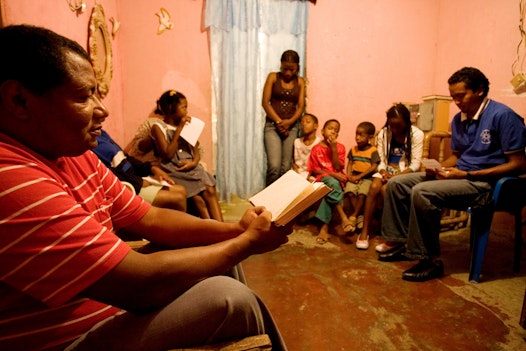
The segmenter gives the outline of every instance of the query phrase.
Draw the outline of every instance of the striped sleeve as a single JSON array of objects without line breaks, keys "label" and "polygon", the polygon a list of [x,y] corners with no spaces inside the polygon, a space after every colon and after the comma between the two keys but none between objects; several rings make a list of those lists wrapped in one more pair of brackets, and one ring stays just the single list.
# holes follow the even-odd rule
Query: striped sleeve
[{"label": "striped sleeve", "polygon": [[0,209],[0,281],[51,306],[56,306],[66,302],[96,281],[119,263],[129,251],[129,247],[113,234],[113,225],[122,226],[138,220],[147,212],[149,206],[122,186],[100,161],[91,152],[76,158],[59,159],[56,163],[46,164],[37,159],[18,157],[10,159],[0,158],[0,201],[3,205]]}]

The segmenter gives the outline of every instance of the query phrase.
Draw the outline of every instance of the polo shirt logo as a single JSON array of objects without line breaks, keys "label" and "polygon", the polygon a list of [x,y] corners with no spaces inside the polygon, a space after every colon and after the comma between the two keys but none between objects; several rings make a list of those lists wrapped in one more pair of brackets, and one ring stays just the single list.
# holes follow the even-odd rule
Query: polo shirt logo
[{"label": "polo shirt logo", "polygon": [[486,144],[487,145],[491,143],[491,134],[489,129],[484,129],[480,134],[482,144]]}]

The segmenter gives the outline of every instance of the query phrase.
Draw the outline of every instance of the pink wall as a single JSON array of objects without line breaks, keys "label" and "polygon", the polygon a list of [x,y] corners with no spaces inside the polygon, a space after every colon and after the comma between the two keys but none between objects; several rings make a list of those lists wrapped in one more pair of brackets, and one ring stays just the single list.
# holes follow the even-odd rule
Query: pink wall
[{"label": "pink wall", "polygon": [[380,129],[385,123],[385,111],[395,102],[411,102],[420,103],[422,96],[433,94],[433,80],[435,65],[438,16],[437,15],[439,1],[399,0],[395,1],[383,0],[355,0],[351,1],[323,0],[311,7],[307,41],[307,50],[308,106],[309,112],[316,114],[322,122],[332,117],[338,119],[342,125],[339,139],[348,148],[355,144],[354,138],[355,128],[358,123],[365,120],[373,122]]},{"label": "pink wall", "polygon": [[[488,75],[491,83],[490,96],[510,105],[522,115],[526,115],[525,95],[515,95],[509,82],[512,77],[511,69],[520,37],[518,29],[519,20],[518,1],[514,0],[423,0],[322,0],[311,6],[307,43],[306,65],[308,84],[308,109],[319,116],[322,122],[329,118],[337,118],[342,122],[341,141],[348,147],[354,145],[354,129],[361,120],[371,120],[379,129],[384,123],[386,110],[395,101],[420,103],[422,96],[435,94],[448,95],[447,79],[454,70],[466,65],[476,66]],[[207,32],[203,30],[203,0],[166,1],[158,0],[142,1],[98,0],[104,7],[108,20],[112,15],[121,22],[121,28],[113,42],[114,76],[109,94],[105,101],[112,113],[105,127],[122,146],[131,139],[136,128],[154,107],[156,99],[164,90],[174,88],[182,91],[188,98],[190,113],[208,122],[201,139],[206,164],[212,165],[210,63]],[[83,44],[87,43],[87,26],[94,0],[86,0],[87,12],[77,17],[68,7],[65,0],[0,0],[6,23],[28,23],[46,26]],[[154,14],[165,6],[172,15],[173,29],[157,36],[158,17]],[[456,106],[451,106],[451,114],[456,113]]]},{"label": "pink wall", "polygon": [[[519,31],[519,0],[474,0],[450,1],[442,0],[440,4],[440,20],[438,28],[437,54],[435,68],[435,91],[444,94],[448,93],[446,82],[452,72],[462,66],[473,66],[482,70],[487,76],[490,82],[490,89],[489,96],[494,99],[507,104],[522,116],[526,118],[526,94],[516,95],[513,91],[510,81],[513,77],[511,67],[517,55],[517,47],[521,37]],[[523,41],[521,53],[523,61],[526,54],[526,46]],[[526,66],[522,66],[522,72],[526,71]],[[456,106],[452,111],[457,111]]]},{"label": "pink wall", "polygon": [[[121,52],[123,59],[121,63],[124,77],[123,91],[124,101],[122,113],[127,122],[124,131],[124,140],[131,140],[137,127],[155,108],[156,101],[164,91],[171,89],[179,90],[187,97],[189,114],[207,121],[200,142],[204,150],[203,161],[212,166],[211,99],[210,58],[208,46],[208,37],[202,26],[203,1],[172,1],[150,0],[148,1],[135,1],[133,6],[126,6],[129,2],[123,2],[119,9],[122,26],[119,35],[122,41]],[[157,31],[159,23],[157,14],[162,6],[170,12],[174,27],[158,35]]]}]

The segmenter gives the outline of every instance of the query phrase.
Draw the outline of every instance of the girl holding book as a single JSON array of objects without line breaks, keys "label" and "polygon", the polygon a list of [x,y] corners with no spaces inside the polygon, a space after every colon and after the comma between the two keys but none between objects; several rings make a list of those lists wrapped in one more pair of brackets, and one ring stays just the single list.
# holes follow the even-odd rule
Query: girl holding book
[{"label": "girl holding book", "polygon": [[164,116],[164,120],[157,121],[151,128],[151,137],[155,153],[160,159],[162,168],[176,183],[185,186],[187,197],[192,199],[198,211],[201,218],[210,218],[223,221],[221,210],[217,196],[214,177],[206,171],[200,163],[199,141],[193,146],[181,137],[181,132],[187,123],[191,122],[191,118],[187,113],[187,99],[183,94],[174,90],[164,92],[157,103],[157,113]]}]

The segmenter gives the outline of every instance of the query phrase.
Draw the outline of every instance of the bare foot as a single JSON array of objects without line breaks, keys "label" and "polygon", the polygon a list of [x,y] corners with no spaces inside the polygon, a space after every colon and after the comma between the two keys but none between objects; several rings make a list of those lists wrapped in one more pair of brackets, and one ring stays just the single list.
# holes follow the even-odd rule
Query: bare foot
[{"label": "bare foot", "polygon": [[316,242],[321,245],[322,245],[328,242],[329,240],[329,234],[327,230],[324,225],[320,231],[316,239]]}]

